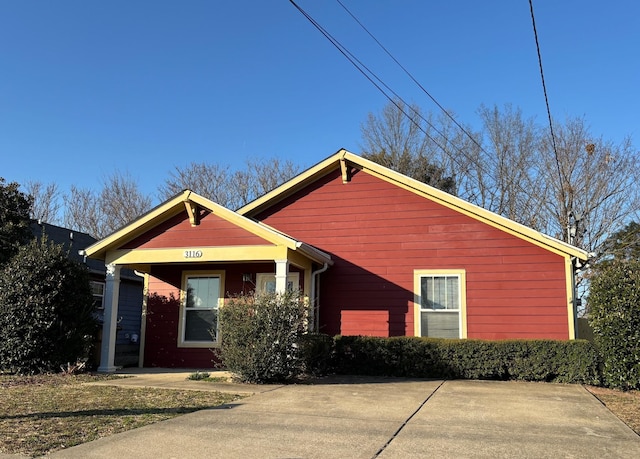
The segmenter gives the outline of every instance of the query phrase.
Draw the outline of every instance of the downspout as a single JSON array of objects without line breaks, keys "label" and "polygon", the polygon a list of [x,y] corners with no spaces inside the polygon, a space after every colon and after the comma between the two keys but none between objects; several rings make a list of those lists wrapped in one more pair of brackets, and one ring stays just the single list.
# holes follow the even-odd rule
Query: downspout
[{"label": "downspout", "polygon": [[323,273],[328,269],[329,265],[326,261],[323,266],[323,267],[311,273],[311,304],[313,313],[312,318],[313,322],[311,331],[316,332],[318,331],[319,313],[318,307],[319,307],[319,289],[317,289],[317,281],[319,284],[319,275]]},{"label": "downspout", "polygon": [[577,300],[578,296],[576,279],[579,260],[575,256],[571,261],[571,284],[572,296],[573,310],[574,332],[574,339],[579,339],[578,324],[578,307]]}]

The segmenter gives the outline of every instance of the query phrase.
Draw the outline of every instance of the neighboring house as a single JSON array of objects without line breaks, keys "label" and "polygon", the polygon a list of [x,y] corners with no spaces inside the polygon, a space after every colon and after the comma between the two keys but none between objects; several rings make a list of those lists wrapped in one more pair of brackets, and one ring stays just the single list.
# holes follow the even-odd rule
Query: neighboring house
[{"label": "neighboring house", "polygon": [[[222,329],[213,337],[208,330],[217,328],[217,310],[230,295],[257,290],[281,291],[297,285],[314,307],[310,320],[312,329],[333,335],[416,336],[491,339],[524,338],[575,339],[574,264],[586,262],[588,253],[346,151],[342,150],[234,213],[188,190],[184,191],[108,237],[86,248],[86,255],[105,261],[109,267],[106,298],[117,298],[119,269],[129,267],[145,273],[146,303],[142,328],[143,366],[199,368],[212,366],[211,348],[217,346]],[[105,337],[113,333],[119,302],[106,300]],[[100,370],[113,371],[115,367],[111,355],[103,354]]]},{"label": "neighboring house", "polygon": [[[136,366],[139,361],[139,339],[141,326],[142,294],[143,279],[128,268],[122,272],[117,323],[117,332],[115,344],[115,365],[120,366]],[[104,312],[104,301],[106,268],[104,262],[83,256],[78,253],[98,241],[88,234],[41,222],[32,222],[31,227],[32,233],[39,238],[45,235],[50,240],[57,244],[61,244],[71,259],[86,265],[89,271],[91,288],[93,293],[95,310],[97,319],[102,323]],[[96,364],[100,362],[100,342],[98,342],[95,356]]]}]

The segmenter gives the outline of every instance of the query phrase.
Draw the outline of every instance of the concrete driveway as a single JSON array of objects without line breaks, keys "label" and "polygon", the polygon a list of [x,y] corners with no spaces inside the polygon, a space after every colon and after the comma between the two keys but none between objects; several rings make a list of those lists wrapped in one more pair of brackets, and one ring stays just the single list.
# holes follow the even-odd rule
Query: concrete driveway
[{"label": "concrete driveway", "polygon": [[[273,386],[215,385],[207,387],[255,394],[235,403],[215,409],[200,411],[54,453],[53,458],[410,458],[454,458],[466,457],[509,458],[640,458],[640,438],[581,386],[532,383],[480,381],[439,381],[352,377],[332,377],[307,385]],[[122,381],[127,385],[156,386],[147,374],[147,379],[131,378]],[[173,382],[165,377],[158,386],[186,385],[182,375]],[[208,383],[188,381],[189,388]]]}]

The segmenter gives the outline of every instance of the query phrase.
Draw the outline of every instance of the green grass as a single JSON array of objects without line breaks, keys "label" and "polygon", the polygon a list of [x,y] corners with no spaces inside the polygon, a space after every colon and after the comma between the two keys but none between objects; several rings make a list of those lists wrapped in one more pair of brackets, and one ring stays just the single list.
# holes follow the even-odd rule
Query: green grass
[{"label": "green grass", "polygon": [[206,391],[190,391],[142,388],[125,388],[112,386],[86,385],[81,383],[103,380],[109,377],[88,375],[67,376],[59,375],[46,375],[26,377],[0,375],[0,452],[11,454],[18,453],[29,456],[38,456],[100,438],[202,409],[210,408],[242,398],[237,395]]}]

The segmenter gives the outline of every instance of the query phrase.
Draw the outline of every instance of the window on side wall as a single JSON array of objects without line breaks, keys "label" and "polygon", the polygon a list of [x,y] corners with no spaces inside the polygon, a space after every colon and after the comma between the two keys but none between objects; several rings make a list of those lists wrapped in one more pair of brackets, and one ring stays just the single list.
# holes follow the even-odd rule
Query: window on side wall
[{"label": "window on side wall", "polygon": [[218,310],[223,300],[224,284],[224,272],[218,271],[214,272],[187,272],[183,274],[181,314],[180,319],[180,335],[179,346],[184,347],[209,347],[217,343],[219,334],[218,317]]},{"label": "window on side wall", "polygon": [[[275,292],[276,281],[274,273],[258,273],[256,276],[256,291],[259,293],[271,293]],[[287,278],[287,290],[291,291],[299,289],[299,280],[300,272],[289,272]]]},{"label": "window on side wall", "polygon": [[416,335],[425,337],[448,338],[466,338],[466,297],[465,274],[463,270],[446,270],[442,271],[418,270],[415,274],[416,316]]},{"label": "window on side wall", "polygon": [[93,304],[95,309],[104,309],[104,303],[105,283],[96,281],[90,281],[90,286],[93,298]]}]

